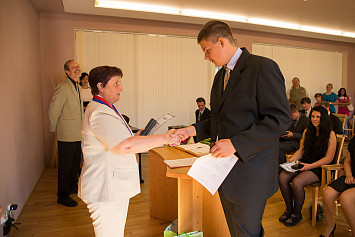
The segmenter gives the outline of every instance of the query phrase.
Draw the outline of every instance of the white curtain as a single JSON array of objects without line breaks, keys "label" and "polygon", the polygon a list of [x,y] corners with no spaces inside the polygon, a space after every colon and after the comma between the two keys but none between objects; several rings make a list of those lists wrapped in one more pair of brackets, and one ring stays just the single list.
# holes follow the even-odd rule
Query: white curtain
[{"label": "white curtain", "polygon": [[286,88],[290,89],[292,85],[292,78],[297,77],[300,79],[300,85],[306,89],[312,101],[312,107],[315,102],[314,94],[319,92],[323,94],[326,90],[326,84],[331,83],[333,84],[333,92],[337,93],[339,88],[343,87],[342,82],[342,66],[343,52],[327,51],[317,49],[299,48],[289,46],[275,45],[271,45],[259,43],[252,43],[252,50],[253,54],[264,56],[272,59],[278,64],[285,79]]},{"label": "white curtain", "polygon": [[123,72],[123,91],[119,102],[115,104],[120,112],[130,117],[130,124],[140,128],[144,127],[151,117],[157,119],[166,112],[177,116],[156,132],[164,133],[169,125],[189,125],[195,122],[194,112],[197,108],[195,101],[197,97],[205,97],[208,108],[210,91],[214,75],[214,65],[204,59],[204,54],[194,38],[127,33],[95,31],[76,30],[76,60],[80,63],[82,71],[88,72],[96,66],[105,65],[115,66],[121,68]]}]

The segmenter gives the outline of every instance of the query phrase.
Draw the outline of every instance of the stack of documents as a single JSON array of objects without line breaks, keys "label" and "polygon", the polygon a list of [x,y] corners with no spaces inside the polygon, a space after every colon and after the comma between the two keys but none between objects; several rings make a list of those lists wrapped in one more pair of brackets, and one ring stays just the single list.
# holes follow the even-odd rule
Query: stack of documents
[{"label": "stack of documents", "polygon": [[181,150],[198,157],[204,156],[209,154],[210,146],[209,146],[205,144],[199,143],[195,143],[197,144],[190,144],[175,146],[174,148]]},{"label": "stack of documents", "polygon": [[292,161],[294,162],[287,162],[279,165],[280,167],[287,171],[292,173],[300,170],[298,170],[294,169],[291,167],[297,164],[297,161]]}]

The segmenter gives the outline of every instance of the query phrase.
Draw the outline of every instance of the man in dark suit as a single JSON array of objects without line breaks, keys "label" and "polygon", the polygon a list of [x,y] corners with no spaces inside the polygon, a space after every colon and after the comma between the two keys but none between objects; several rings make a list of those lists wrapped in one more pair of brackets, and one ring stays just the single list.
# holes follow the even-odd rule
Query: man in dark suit
[{"label": "man in dark suit", "polygon": [[207,119],[210,118],[211,112],[207,107],[206,109],[206,103],[204,98],[200,97],[196,99],[197,107],[198,105],[198,110],[195,111],[196,121],[196,123]]},{"label": "man in dark suit", "polygon": [[300,112],[306,115],[306,117],[310,118],[309,117],[310,113],[312,109],[311,104],[311,100],[309,97],[305,97],[301,99],[302,108],[304,109],[300,110]]},{"label": "man in dark suit", "polygon": [[[279,164],[285,163],[286,161],[285,153],[287,152],[291,152],[296,151],[299,149],[300,145],[300,141],[302,137],[304,131],[307,127],[309,122],[309,119],[303,114],[299,112],[297,107],[295,104],[291,104],[290,107],[292,115],[292,119],[293,121],[291,125],[284,135],[281,136],[279,146]],[[283,168],[279,167],[279,172],[281,172]]]},{"label": "man in dark suit", "polygon": [[289,126],[291,122],[291,114],[286,94],[284,78],[277,64],[270,59],[250,54],[247,49],[236,47],[231,30],[228,25],[222,22],[213,20],[205,24],[201,30],[197,39],[205,55],[205,59],[209,60],[217,66],[223,66],[215,76],[211,92],[211,118],[197,123],[192,126],[175,131],[175,134],[184,138],[195,135],[200,140],[210,137],[216,144],[209,150],[215,158],[221,158],[236,155],[239,159],[225,179],[219,189],[219,194],[231,236],[263,236],[264,232],[261,222],[266,202],[278,189],[278,155],[279,139]]},{"label": "man in dark suit", "polygon": [[322,101],[321,103],[321,107],[322,106],[328,110],[328,115],[329,113],[331,123],[333,127],[333,131],[337,134],[342,135],[343,133],[342,123],[341,123],[340,119],[329,110],[330,108],[330,103],[327,101]]}]

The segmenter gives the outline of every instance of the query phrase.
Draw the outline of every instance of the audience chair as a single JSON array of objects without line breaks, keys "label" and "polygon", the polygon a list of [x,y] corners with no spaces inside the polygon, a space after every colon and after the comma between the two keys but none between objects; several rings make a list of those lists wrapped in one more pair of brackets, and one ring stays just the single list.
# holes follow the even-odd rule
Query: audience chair
[{"label": "audience chair", "polygon": [[355,119],[355,115],[352,116],[352,120],[351,122],[352,126],[351,127],[346,129],[344,127],[344,131],[348,131],[347,136],[347,141],[348,139],[351,140],[351,139],[354,135],[354,131]]},{"label": "audience chair", "polygon": [[343,132],[345,129],[346,119],[347,115],[345,114],[333,114],[338,117],[342,125]]},{"label": "audience chair", "polygon": [[[311,217],[312,222],[312,226],[316,226],[316,222],[317,206],[318,200],[321,199],[321,195],[319,198],[319,189],[321,186],[321,191],[323,191],[327,181],[326,180],[326,175],[325,171],[322,170],[322,178],[321,182],[317,182],[307,186],[305,187],[313,189],[312,190],[312,219]],[[339,163],[342,157],[342,152],[345,139],[346,138],[342,135],[336,135],[337,137],[337,143],[336,152],[334,158],[334,163],[339,166]]]}]

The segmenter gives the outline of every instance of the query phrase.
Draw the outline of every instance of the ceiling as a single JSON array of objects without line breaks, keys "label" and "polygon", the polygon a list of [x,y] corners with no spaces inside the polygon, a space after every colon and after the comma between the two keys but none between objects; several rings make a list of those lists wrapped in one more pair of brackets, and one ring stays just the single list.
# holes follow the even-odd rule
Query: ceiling
[{"label": "ceiling", "polygon": [[[155,5],[160,5],[182,9],[192,9],[196,10],[242,16],[249,18],[260,18],[270,20],[286,22],[306,26],[310,26],[355,33],[355,0],[343,0],[339,1],[331,0],[121,0],[132,3],[139,3]],[[207,21],[208,17],[204,18],[135,11],[111,9],[105,8],[94,8],[95,0],[32,0],[38,11],[52,13],[73,13],[122,17],[146,19],[199,24],[203,24]],[[228,22],[232,28],[237,28],[293,35],[355,43],[355,38],[316,33],[298,30],[284,29],[276,27],[265,26],[247,23],[235,22]]]}]

